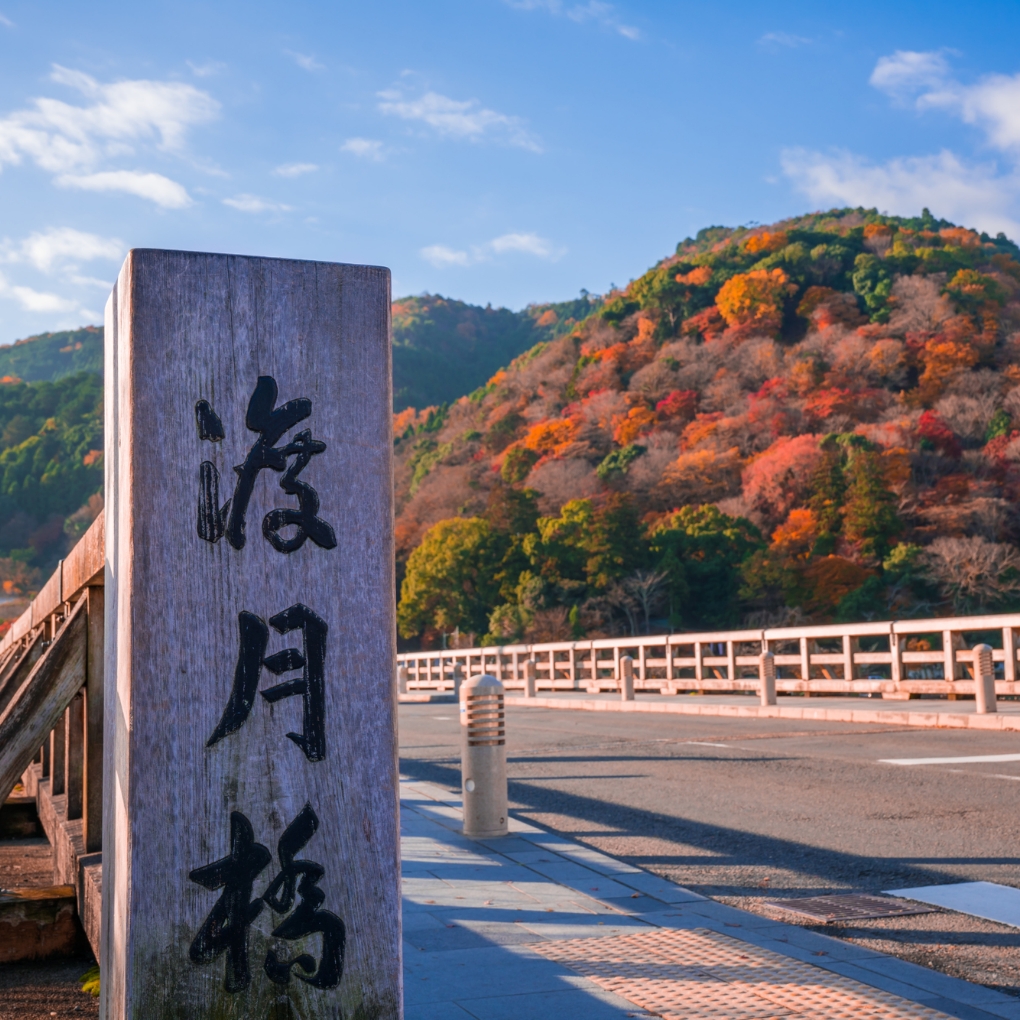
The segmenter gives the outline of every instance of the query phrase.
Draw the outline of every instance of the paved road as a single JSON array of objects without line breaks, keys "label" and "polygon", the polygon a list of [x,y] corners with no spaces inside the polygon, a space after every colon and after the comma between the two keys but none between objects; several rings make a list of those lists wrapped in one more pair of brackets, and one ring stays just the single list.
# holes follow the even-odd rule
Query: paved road
[{"label": "paved road", "polygon": [[[1020,886],[1020,734],[934,730],[794,721],[578,712],[509,707],[507,721],[511,807],[522,817],[562,832],[709,896],[761,912],[766,899],[977,880]],[[997,987],[1020,990],[1020,931],[956,915],[940,914],[861,924],[842,930],[845,937]],[[405,774],[459,789],[459,727],[455,705],[433,704],[400,707],[401,767]],[[960,758],[1015,754],[1015,761],[894,765],[884,759]]]}]

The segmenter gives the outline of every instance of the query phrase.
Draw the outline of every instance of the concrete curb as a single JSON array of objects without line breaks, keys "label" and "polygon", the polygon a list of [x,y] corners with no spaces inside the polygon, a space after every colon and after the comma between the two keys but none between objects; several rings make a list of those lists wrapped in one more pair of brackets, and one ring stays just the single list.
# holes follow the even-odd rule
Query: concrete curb
[{"label": "concrete curb", "polygon": [[506,707],[517,707],[585,711],[627,712],[746,718],[768,718],[955,729],[970,729],[1000,731],[1020,731],[1020,715],[992,714],[984,715],[928,711],[836,709],[778,706],[635,702],[626,702],[617,700],[565,699],[550,697],[525,698],[518,696],[506,698]]}]

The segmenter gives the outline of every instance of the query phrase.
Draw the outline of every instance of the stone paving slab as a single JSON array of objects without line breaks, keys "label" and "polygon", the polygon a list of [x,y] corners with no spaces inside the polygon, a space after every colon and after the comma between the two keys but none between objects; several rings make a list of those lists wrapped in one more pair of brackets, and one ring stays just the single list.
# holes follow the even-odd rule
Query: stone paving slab
[{"label": "stone paving slab", "polygon": [[[402,781],[405,989],[405,1020],[531,1020],[609,1020],[652,1015],[638,1000],[662,1002],[664,970],[646,969],[641,992],[615,974],[590,975],[555,958],[558,946],[590,944],[591,952],[574,953],[579,958],[604,958],[629,939],[652,937],[710,940],[715,954],[733,946],[724,966],[746,965],[746,959],[765,953],[777,974],[787,974],[786,984],[768,985],[768,995],[746,998],[756,1009],[740,1010],[725,971],[703,979],[725,985],[709,991],[722,1012],[700,1013],[693,1002],[678,1012],[654,1011],[669,1017],[774,1017],[831,1020],[835,1017],[955,1017],[961,1020],[1020,1020],[1020,999],[814,932],[729,907],[514,817],[509,838],[475,841],[460,834],[460,799],[431,783]],[[659,961],[675,976],[676,963],[664,956]]]}]

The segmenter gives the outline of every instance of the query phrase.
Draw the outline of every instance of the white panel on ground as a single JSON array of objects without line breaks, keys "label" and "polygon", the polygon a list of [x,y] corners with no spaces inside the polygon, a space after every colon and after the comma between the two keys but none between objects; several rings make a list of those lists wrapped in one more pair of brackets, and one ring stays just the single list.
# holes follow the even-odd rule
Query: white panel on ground
[{"label": "white panel on ground", "polygon": [[1020,928],[1020,889],[995,883],[979,881],[890,890],[883,890],[886,894],[915,900],[924,903],[949,909]]},{"label": "white panel on ground", "polygon": [[998,755],[968,756],[919,758],[889,759],[878,760],[882,763],[907,766],[924,765],[953,764],[996,763],[1020,761],[1020,754],[1002,754]]}]

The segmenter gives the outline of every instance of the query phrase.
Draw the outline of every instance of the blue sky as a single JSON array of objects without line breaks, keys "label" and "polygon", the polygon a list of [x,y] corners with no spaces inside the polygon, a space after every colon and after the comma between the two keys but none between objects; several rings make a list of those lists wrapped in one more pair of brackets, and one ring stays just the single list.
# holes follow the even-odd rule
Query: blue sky
[{"label": "blue sky", "polygon": [[64,3],[0,1],[0,344],[40,331],[98,322],[118,264],[129,247],[164,247],[382,264],[392,268],[395,296],[426,290],[515,308],[626,283],[704,225],[770,221],[810,209],[862,204],[911,215],[926,205],[937,215],[1020,239],[1020,5],[1013,3],[698,3],[643,0],[377,0],[373,2]]}]

